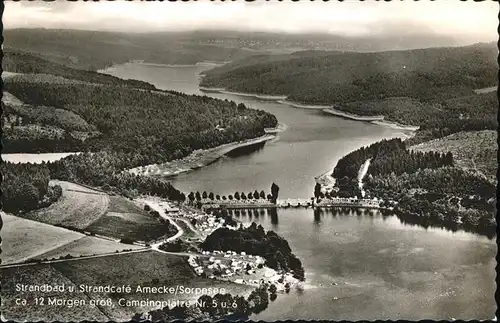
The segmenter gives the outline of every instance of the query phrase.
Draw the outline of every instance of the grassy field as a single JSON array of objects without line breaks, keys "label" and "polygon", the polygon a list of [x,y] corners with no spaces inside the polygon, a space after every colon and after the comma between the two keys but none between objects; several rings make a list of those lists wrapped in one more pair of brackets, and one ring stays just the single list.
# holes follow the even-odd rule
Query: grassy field
[{"label": "grassy field", "polygon": [[1,212],[1,216],[3,221],[2,236],[3,241],[2,250],[2,264],[4,265],[21,262],[28,259],[47,259],[58,258],[69,254],[75,257],[98,254],[109,253],[126,249],[137,249],[141,248],[140,246],[124,244],[96,237],[86,236],[84,234],[58,227],[22,218]]},{"label": "grassy field", "polygon": [[496,182],[497,162],[497,135],[496,131],[490,130],[483,131],[461,132],[410,147],[412,150],[425,152],[429,151],[452,152],[454,159],[455,165],[462,168],[472,170],[487,177],[491,182]]},{"label": "grassy field", "polygon": [[92,190],[76,184],[67,182],[55,181],[53,183],[59,185],[63,188],[63,193],[61,198],[50,206],[30,213],[26,215],[27,218],[50,224],[83,229],[87,227],[105,214],[107,210],[109,202],[109,198],[107,194]]},{"label": "grassy field", "polygon": [[121,196],[110,196],[107,212],[104,216],[85,229],[98,234],[119,238],[127,238],[139,241],[149,241],[162,236],[166,233],[165,229],[159,221],[147,212],[139,205]]},{"label": "grassy field", "polygon": [[85,236],[80,233],[57,227],[22,218],[1,212],[1,217],[3,222],[2,233],[2,264],[8,264],[23,261],[48,252],[51,250],[59,248],[72,243],[80,239]]},{"label": "grassy field", "polygon": [[[22,216],[29,219],[58,226],[83,230],[93,233],[119,239],[126,238],[138,241],[150,241],[169,233],[164,225],[155,217],[143,210],[143,206],[122,196],[114,196],[76,184],[62,181],[52,181],[52,184],[58,184],[64,189],[60,200],[45,208],[31,212]],[[112,246],[105,246],[104,249],[115,248]]]},{"label": "grassy field", "polygon": [[54,249],[33,258],[38,259],[46,259],[46,260],[58,258],[62,256],[70,255],[74,257],[94,255],[99,254],[110,253],[127,249],[138,249],[142,248],[141,246],[125,244],[109,240],[88,236],[86,236],[66,244],[58,248]]}]

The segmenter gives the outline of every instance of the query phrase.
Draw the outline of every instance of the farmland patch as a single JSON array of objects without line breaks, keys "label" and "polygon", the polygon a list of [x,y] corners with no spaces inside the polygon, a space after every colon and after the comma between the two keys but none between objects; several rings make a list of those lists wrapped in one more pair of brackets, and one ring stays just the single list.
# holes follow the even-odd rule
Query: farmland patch
[{"label": "farmland patch", "polygon": [[61,186],[63,190],[62,196],[59,200],[48,207],[30,213],[26,215],[27,218],[50,224],[79,229],[84,229],[104,215],[107,210],[109,202],[109,198],[107,194],[87,188],[83,186],[72,183],[59,181],[52,182]]},{"label": "farmland patch", "polygon": [[37,256],[36,259],[47,259],[45,260],[56,259],[65,256],[69,254],[73,257],[96,255],[131,249],[140,249],[140,246],[125,244],[105,239],[98,238],[96,237],[86,236],[81,238]]},{"label": "farmland patch", "polygon": [[2,212],[1,215],[3,223],[2,232],[2,264],[7,264],[19,262],[35,257],[66,245],[80,239],[85,236],[80,233],[34,221],[7,214]]}]

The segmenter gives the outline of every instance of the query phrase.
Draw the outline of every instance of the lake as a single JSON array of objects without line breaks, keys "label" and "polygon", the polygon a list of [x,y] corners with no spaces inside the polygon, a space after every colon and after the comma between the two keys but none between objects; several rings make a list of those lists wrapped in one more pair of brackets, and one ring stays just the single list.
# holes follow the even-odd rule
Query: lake
[{"label": "lake", "polygon": [[[277,218],[267,214],[238,216],[239,221],[260,223],[267,229],[272,229],[288,240],[292,249],[302,262],[306,272],[306,281],[303,288],[278,297],[265,311],[251,317],[255,320],[314,319],[348,320],[401,319],[492,319],[495,313],[495,257],[497,250],[495,242],[484,237],[461,231],[453,233],[442,229],[424,228],[401,223],[396,216],[384,217],[377,212],[373,216],[326,211],[315,214],[312,209],[280,209]],[[211,191],[217,194],[232,194],[236,191],[268,190],[273,181],[278,184],[280,198],[308,197],[312,195],[315,176],[332,170],[339,158],[351,151],[383,139],[411,136],[411,132],[374,124],[345,119],[324,113],[320,110],[299,108],[269,100],[231,94],[205,93],[213,97],[230,100],[273,113],[288,129],[262,148],[248,154],[223,158],[206,167],[168,179],[178,188],[184,191]],[[201,66],[167,67],[138,64],[127,64],[112,67],[104,72],[123,78],[132,78],[150,82],[159,88],[174,90],[191,94],[204,95],[198,88],[200,73],[211,67]]]}]

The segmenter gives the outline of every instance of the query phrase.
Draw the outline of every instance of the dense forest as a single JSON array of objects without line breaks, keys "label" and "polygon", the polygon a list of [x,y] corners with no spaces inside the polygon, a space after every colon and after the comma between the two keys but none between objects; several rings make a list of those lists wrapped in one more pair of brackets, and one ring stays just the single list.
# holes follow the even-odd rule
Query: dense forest
[{"label": "dense forest", "polygon": [[[404,221],[424,225],[438,225],[453,229],[461,228],[493,237],[496,231],[496,186],[477,175],[455,167],[443,167],[435,169],[421,169],[414,173],[404,173],[400,175],[392,174],[369,176],[365,182],[365,188],[368,194],[382,198],[386,201],[387,206],[394,206],[394,209]],[[388,201],[398,201],[396,204]]]},{"label": "dense forest", "polygon": [[276,126],[278,120],[272,115],[260,110],[247,109],[244,105],[226,101],[221,101],[204,96],[170,95],[111,86],[98,86],[79,84],[56,84],[21,82],[6,82],[5,89],[25,103],[35,106],[48,106],[73,112],[95,127],[102,134],[84,141],[88,150],[95,151],[104,149],[135,154],[135,164],[130,167],[184,157],[193,150],[212,147],[234,141],[256,137],[264,134],[264,128]]},{"label": "dense forest", "polygon": [[496,224],[495,218],[496,208],[496,186],[486,178],[478,175],[474,172],[455,167],[452,152],[442,153],[433,151],[425,152],[415,152],[406,148],[405,142],[398,139],[392,139],[379,142],[355,151],[340,159],[332,175],[338,179],[336,186],[338,191],[329,195],[346,197],[351,196],[360,196],[357,177],[360,167],[367,159],[371,160],[367,174],[363,180],[366,196],[379,198],[384,201],[382,207],[393,207],[403,221],[413,223],[417,223],[425,226],[434,225],[442,226],[452,229],[462,228],[490,236],[494,235]]},{"label": "dense forest", "polygon": [[498,110],[498,99],[496,91],[488,93],[471,95],[443,101],[440,106],[441,111],[440,115],[430,116],[423,122],[419,124],[420,128],[414,137],[409,139],[407,145],[416,144],[437,138],[441,138],[462,131],[498,130],[498,124],[497,118]]},{"label": "dense forest", "polygon": [[208,87],[222,87],[231,91],[283,95],[287,95],[289,100],[312,104],[339,104],[356,101],[377,100],[389,97],[408,97],[427,102],[439,102],[444,99],[473,94],[473,89],[496,85],[497,81],[497,59],[498,51],[495,43],[452,48],[437,48],[369,53],[342,53],[334,52],[330,56],[320,51],[317,56],[311,55],[299,58],[291,55],[286,59],[249,65],[235,63],[233,69],[208,71],[202,81],[202,85]]},{"label": "dense forest", "polygon": [[47,206],[58,199],[62,193],[61,187],[57,185],[53,186],[49,186],[50,175],[50,171],[47,165],[1,163],[0,167],[0,171],[2,175],[2,211],[15,213],[20,212],[26,212],[43,207]]},{"label": "dense forest", "polygon": [[293,254],[287,241],[271,230],[266,233],[261,225],[257,225],[253,222],[249,227],[233,230],[226,228],[220,228],[210,234],[200,246],[205,250],[219,250],[224,251],[231,250],[239,253],[243,251],[248,254],[261,256],[265,258],[268,267],[278,270],[289,270],[293,272],[295,277],[302,280],[305,280],[304,271],[301,261]]},{"label": "dense forest", "polygon": [[362,196],[358,186],[358,172],[366,160],[370,159],[370,165],[368,169],[368,174],[373,176],[394,173],[398,175],[404,173],[413,173],[420,169],[429,168],[436,168],[453,165],[453,157],[451,153],[446,154],[434,152],[414,152],[406,148],[405,142],[398,138],[397,139],[385,140],[375,143],[367,147],[363,147],[346,155],[339,160],[333,171],[332,176],[337,179],[338,196],[343,197]]}]

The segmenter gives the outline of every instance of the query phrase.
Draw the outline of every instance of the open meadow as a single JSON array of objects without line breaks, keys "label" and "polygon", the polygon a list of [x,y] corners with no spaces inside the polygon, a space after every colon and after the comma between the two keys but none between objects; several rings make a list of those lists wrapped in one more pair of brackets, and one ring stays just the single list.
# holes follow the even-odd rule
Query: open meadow
[{"label": "open meadow", "polygon": [[73,231],[22,218],[1,212],[1,217],[3,222],[2,233],[2,265],[13,263],[20,262],[37,256],[79,240],[84,236],[83,234]]},{"label": "open meadow", "polygon": [[82,230],[96,234],[117,239],[131,239],[135,241],[148,241],[156,239],[169,233],[166,227],[155,217],[144,210],[142,205],[121,196],[111,196],[103,192],[73,183],[61,181],[51,181],[52,185],[60,185],[63,190],[61,198],[50,206],[22,215],[26,218],[45,223],[68,228]]},{"label": "open meadow", "polygon": [[136,245],[125,244],[110,240],[89,236],[85,236],[66,244],[60,247],[53,249],[33,258],[38,259],[42,259],[46,260],[55,259],[69,255],[73,257],[97,255],[127,250],[134,250],[144,248]]},{"label": "open meadow", "polygon": [[107,210],[109,202],[109,198],[107,194],[92,190],[77,184],[60,181],[54,181],[53,183],[61,186],[63,191],[60,199],[48,207],[28,213],[26,217],[30,219],[50,224],[81,229],[85,228],[105,214]]},{"label": "open meadow", "polygon": [[122,239],[127,238],[136,241],[149,241],[160,237],[168,233],[165,228],[157,218],[147,212],[139,204],[120,196],[109,196],[109,204],[106,214],[90,225],[86,230],[98,234]]}]

